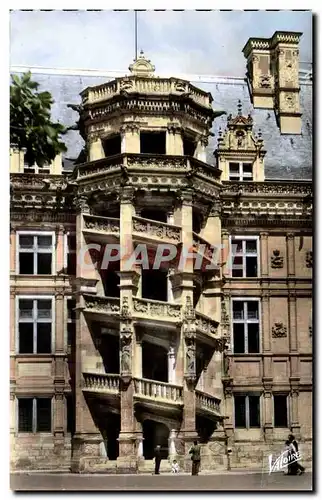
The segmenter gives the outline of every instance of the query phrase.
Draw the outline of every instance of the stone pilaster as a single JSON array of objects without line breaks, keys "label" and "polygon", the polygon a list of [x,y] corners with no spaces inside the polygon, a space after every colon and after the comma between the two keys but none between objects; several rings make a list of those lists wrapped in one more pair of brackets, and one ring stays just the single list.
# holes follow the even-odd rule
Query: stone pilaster
[{"label": "stone pilaster", "polygon": [[264,423],[265,441],[272,441],[273,437],[273,404],[272,391],[272,387],[271,383],[264,384],[264,394],[263,392],[264,400],[263,404],[264,408]]},{"label": "stone pilaster", "polygon": [[12,228],[10,228],[10,274],[16,274],[16,269],[17,265],[16,260],[16,245],[18,244],[17,239],[16,231]]},{"label": "stone pilaster", "polygon": [[171,384],[176,384],[175,361],[175,357],[177,356],[175,354],[175,350],[174,346],[170,345],[168,352],[168,382]]},{"label": "stone pilaster", "polygon": [[230,259],[229,238],[229,232],[225,230],[223,230],[221,234],[221,240],[222,248],[221,253],[222,275],[223,276],[227,276],[231,273],[230,266]]},{"label": "stone pilaster", "polygon": [[105,156],[103,148],[101,139],[98,137],[94,137],[90,140],[88,148],[89,150],[89,161],[93,161],[101,159]]},{"label": "stone pilaster", "polygon": [[268,244],[268,238],[269,234],[265,232],[261,232],[263,233],[260,233],[260,245],[261,265],[261,274],[262,278],[267,278],[269,273],[269,265]]},{"label": "stone pilaster", "polygon": [[167,128],[166,135],[166,155],[183,155],[183,142],[181,132],[181,126],[176,123],[169,123]]},{"label": "stone pilaster", "polygon": [[208,144],[208,141],[206,137],[202,137],[204,138],[200,138],[197,144],[194,156],[199,160],[206,163],[207,161],[207,152],[206,148]]},{"label": "stone pilaster", "polygon": [[287,250],[287,273],[288,277],[292,277],[295,276],[295,247],[294,234],[289,232],[286,236]]},{"label": "stone pilaster", "polygon": [[56,229],[56,264],[55,269],[56,267],[57,272],[61,272],[64,268],[64,250],[65,252],[64,243],[64,234],[65,234],[63,225],[58,225]]},{"label": "stone pilaster", "polygon": [[298,407],[299,389],[298,385],[295,381],[291,388],[290,407],[291,405],[291,426],[292,432],[296,435],[299,440],[300,436],[300,432],[299,415]]},{"label": "stone pilaster", "polygon": [[64,315],[64,290],[62,289],[56,291],[55,296],[55,352],[62,354],[65,349],[64,342],[66,323]]},{"label": "stone pilaster", "polygon": [[289,295],[288,299],[289,319],[289,336],[290,348],[290,352],[297,352],[298,348],[297,329],[297,301],[295,293],[290,292]]},{"label": "stone pilaster", "polygon": [[121,128],[121,152],[124,153],[136,153],[136,154],[140,153],[140,133],[139,126],[133,123],[126,123]]}]

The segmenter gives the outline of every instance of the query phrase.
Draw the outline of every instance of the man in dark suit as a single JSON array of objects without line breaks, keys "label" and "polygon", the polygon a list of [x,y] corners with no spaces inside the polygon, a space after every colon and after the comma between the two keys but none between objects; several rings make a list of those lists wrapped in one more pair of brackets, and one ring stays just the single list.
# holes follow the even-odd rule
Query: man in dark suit
[{"label": "man in dark suit", "polygon": [[160,465],[162,457],[161,456],[161,446],[159,445],[157,445],[155,449],[155,474],[158,475],[160,474]]},{"label": "man in dark suit", "polygon": [[[289,442],[292,443],[296,451],[297,453],[298,451],[298,444],[296,440],[295,439],[294,435],[290,434],[288,437]],[[299,470],[299,475],[303,474],[305,470],[305,469],[297,460],[296,465],[298,472]]]},{"label": "man in dark suit", "polygon": [[192,475],[198,475],[199,473],[201,457],[201,447],[197,440],[196,441],[195,439],[194,444],[191,448],[190,447],[189,454],[191,454],[192,466]]}]

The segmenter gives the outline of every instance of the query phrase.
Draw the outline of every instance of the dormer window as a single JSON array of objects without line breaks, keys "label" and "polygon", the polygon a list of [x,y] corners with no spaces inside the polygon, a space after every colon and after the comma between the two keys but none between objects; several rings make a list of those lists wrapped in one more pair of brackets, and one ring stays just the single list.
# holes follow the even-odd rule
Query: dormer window
[{"label": "dormer window", "polygon": [[252,163],[236,162],[232,163],[231,161],[229,164],[229,180],[232,181],[253,181],[253,167]]}]

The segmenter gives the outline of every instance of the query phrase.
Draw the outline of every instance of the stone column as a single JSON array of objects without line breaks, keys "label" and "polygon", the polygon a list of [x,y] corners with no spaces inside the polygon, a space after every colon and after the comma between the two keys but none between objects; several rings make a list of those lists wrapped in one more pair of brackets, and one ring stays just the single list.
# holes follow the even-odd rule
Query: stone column
[{"label": "stone column", "polygon": [[122,126],[121,129],[122,138],[121,147],[121,153],[133,153],[140,154],[140,131],[138,125],[129,123]]},{"label": "stone column", "polygon": [[179,123],[169,123],[166,134],[166,155],[183,155],[183,142],[181,133],[182,129]]},{"label": "stone column", "polygon": [[97,360],[96,351],[90,331],[84,315],[84,302],[83,293],[90,291],[95,294],[97,280],[92,278],[97,275],[94,268],[87,269],[84,265],[84,260],[89,265],[89,259],[83,258],[79,258],[82,250],[84,253],[85,241],[83,234],[83,213],[89,213],[89,206],[85,197],[80,197],[77,201],[76,234],[77,253],[76,286],[76,347],[75,370],[75,398],[76,402],[75,421],[75,433],[72,444],[72,470],[76,472],[85,471],[87,466],[88,458],[99,457],[100,453],[99,447],[101,440],[101,435],[93,419],[92,414],[84,395],[83,390],[83,372],[90,372],[95,370]]},{"label": "stone column", "polygon": [[176,384],[175,364],[175,350],[174,346],[170,346],[169,348],[168,355],[168,382],[171,384]]},{"label": "stone column", "polygon": [[289,232],[286,236],[287,248],[287,275],[291,277],[291,276],[295,276],[295,253],[294,234]]},{"label": "stone column", "polygon": [[64,433],[65,413],[65,400],[63,390],[63,385],[59,388],[55,389],[55,395],[53,399],[53,403],[54,409],[53,413],[54,419],[53,425],[54,439],[54,443],[55,453],[58,454],[62,453],[64,448],[64,437],[65,431]]},{"label": "stone column", "polygon": [[206,148],[208,144],[208,141],[206,137],[204,137],[200,139],[197,144],[195,154],[194,156],[199,160],[203,162],[207,163],[207,152]]},{"label": "stone column", "polygon": [[142,378],[142,372],[143,368],[142,359],[142,336],[138,331],[136,327],[136,331],[135,338],[136,336],[135,348],[134,363],[133,372],[137,378]]},{"label": "stone column", "polygon": [[176,459],[177,455],[175,443],[176,439],[176,431],[175,429],[171,429],[169,436],[168,442],[169,456],[169,460],[171,461],[174,459]]},{"label": "stone column", "polygon": [[94,138],[89,138],[89,161],[93,161],[101,159],[105,157],[105,154],[103,148],[101,139],[98,137],[92,137]]},{"label": "stone column", "polygon": [[134,282],[136,275],[133,263],[130,260],[133,250],[132,231],[132,216],[134,215],[133,198],[133,191],[129,188],[125,187],[120,195],[120,243],[121,251],[120,274],[120,296],[121,304],[120,327],[120,371],[121,375],[120,386],[120,405],[121,425],[119,437],[119,455],[117,460],[119,468],[125,471],[129,471],[135,467],[136,461],[135,442],[136,438],[135,429],[133,396],[134,392],[134,383],[132,378],[135,368],[134,363],[135,359],[136,341],[134,329],[132,321],[132,298],[134,286]]}]

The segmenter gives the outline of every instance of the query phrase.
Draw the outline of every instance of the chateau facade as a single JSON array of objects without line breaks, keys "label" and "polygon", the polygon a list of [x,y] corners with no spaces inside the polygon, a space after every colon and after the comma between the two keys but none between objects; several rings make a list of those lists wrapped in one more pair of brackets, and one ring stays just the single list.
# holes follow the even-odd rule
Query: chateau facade
[{"label": "chateau facade", "polygon": [[[70,470],[77,472],[142,472],[151,470],[154,447],[160,443],[166,460],[176,458],[183,469],[190,470],[191,462],[188,451],[195,438],[202,443],[201,471],[268,467],[268,454],[280,453],[291,430],[299,441],[304,463],[311,463],[312,413],[312,183],[301,174],[290,177],[267,178],[265,161],[269,155],[280,171],[288,169],[289,151],[306,140],[310,121],[304,120],[300,97],[305,96],[312,84],[299,82],[298,33],[276,32],[271,39],[250,39],[243,49],[247,62],[247,82],[243,82],[244,100],[248,98],[251,113],[245,112],[241,97],[234,100],[234,113],[217,108],[216,86],[212,94],[179,78],[157,78],[153,64],[141,54],[130,67],[130,75],[81,90],[81,104],[72,106],[85,145],[72,170],[64,170],[61,158],[44,168],[24,165],[24,153],[11,144],[10,183],[11,190],[10,265],[11,326],[10,330],[11,464],[13,470],[29,469]],[[270,149],[265,139],[265,119],[282,145]],[[209,144],[214,136],[214,156],[209,160]],[[256,115],[261,116],[262,130],[258,129]],[[162,467],[167,471],[170,463],[164,459]],[[212,128],[220,120],[221,128]]]}]

